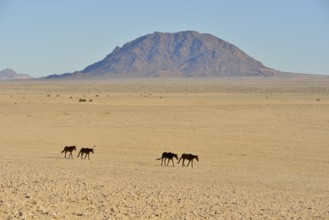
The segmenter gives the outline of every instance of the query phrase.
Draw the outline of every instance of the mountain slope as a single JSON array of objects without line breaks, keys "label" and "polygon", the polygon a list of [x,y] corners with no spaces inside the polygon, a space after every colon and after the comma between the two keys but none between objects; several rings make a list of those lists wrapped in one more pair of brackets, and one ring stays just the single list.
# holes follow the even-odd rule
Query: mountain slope
[{"label": "mountain slope", "polygon": [[0,80],[9,80],[26,79],[31,79],[32,77],[27,74],[19,74],[14,71],[14,70],[8,68],[6,69],[5,69],[1,71],[0,72]]},{"label": "mountain slope", "polygon": [[91,77],[95,78],[128,77],[207,77],[230,76],[271,76],[279,73],[266,67],[263,64],[249,56],[240,49],[229,43],[209,34],[203,34],[193,31],[185,31],[176,33],[164,33],[156,32],[152,34],[146,35],[127,43],[122,47],[116,47],[113,51],[102,60],[87,67],[83,70],[69,74],[65,74],[60,76],[56,75],[51,76],[48,78],[67,77]]}]

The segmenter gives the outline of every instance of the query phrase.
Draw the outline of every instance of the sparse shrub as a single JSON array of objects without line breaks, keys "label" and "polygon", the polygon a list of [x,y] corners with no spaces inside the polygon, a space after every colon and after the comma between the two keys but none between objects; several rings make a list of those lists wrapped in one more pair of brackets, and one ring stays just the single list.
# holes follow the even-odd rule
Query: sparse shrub
[{"label": "sparse shrub", "polygon": [[80,102],[86,102],[86,99],[84,99],[80,98],[79,101]]}]

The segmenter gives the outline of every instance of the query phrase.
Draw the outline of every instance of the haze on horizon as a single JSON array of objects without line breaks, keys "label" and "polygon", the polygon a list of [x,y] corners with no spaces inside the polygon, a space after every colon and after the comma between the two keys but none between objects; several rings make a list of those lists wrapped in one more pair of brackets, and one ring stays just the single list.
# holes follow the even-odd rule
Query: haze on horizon
[{"label": "haze on horizon", "polygon": [[209,33],[233,44],[261,62],[266,66],[281,71],[301,73],[329,74],[329,5],[328,1],[324,0],[309,1],[305,0],[299,1],[295,0],[287,1],[282,0],[270,1],[253,0],[248,2],[240,0],[228,1],[211,1],[207,3],[194,0],[156,2],[148,0],[115,2],[102,0],[81,2],[77,0],[40,1],[0,0],[0,69],[11,68],[20,73],[27,73],[34,77],[39,77],[54,74],[59,74],[81,70],[87,66],[102,59],[115,48],[146,34],[156,31],[165,32],[175,32],[189,30],[194,30],[203,33]]}]

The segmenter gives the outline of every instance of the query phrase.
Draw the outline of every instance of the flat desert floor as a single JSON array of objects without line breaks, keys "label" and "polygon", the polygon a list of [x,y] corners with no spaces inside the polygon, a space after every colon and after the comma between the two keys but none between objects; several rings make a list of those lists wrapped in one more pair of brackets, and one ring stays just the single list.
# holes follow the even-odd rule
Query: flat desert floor
[{"label": "flat desert floor", "polygon": [[[0,219],[329,219],[329,78],[315,79],[251,79],[145,80],[70,81],[7,81],[0,84]],[[161,166],[159,158],[164,151],[178,154],[189,153],[199,155],[199,161],[194,161],[194,167],[184,167],[175,160],[175,166]],[[90,155],[90,160],[77,158],[80,147],[93,147],[95,152]],[[73,159],[65,159],[61,152],[66,145],[76,145],[78,150],[73,152]]]}]

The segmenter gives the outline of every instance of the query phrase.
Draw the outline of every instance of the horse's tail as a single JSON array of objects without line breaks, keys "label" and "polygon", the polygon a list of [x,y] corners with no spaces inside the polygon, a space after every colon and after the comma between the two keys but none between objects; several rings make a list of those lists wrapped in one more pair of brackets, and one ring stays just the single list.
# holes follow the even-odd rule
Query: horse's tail
[{"label": "horse's tail", "polygon": [[178,164],[179,164],[182,158],[181,156],[177,163]]},{"label": "horse's tail", "polygon": [[60,152],[63,153],[65,152],[65,149],[64,149]]},{"label": "horse's tail", "polygon": [[81,149],[79,153],[77,156],[78,158],[81,153]]},{"label": "horse's tail", "polygon": [[156,159],[157,160],[161,160],[162,158],[163,157]]}]

